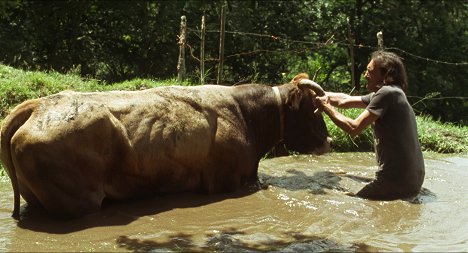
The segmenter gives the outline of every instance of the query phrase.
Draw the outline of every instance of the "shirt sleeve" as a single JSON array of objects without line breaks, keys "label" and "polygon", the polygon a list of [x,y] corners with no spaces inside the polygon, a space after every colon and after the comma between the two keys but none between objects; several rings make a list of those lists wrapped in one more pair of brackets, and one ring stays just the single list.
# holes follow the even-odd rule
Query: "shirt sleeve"
[{"label": "shirt sleeve", "polygon": [[369,103],[366,108],[371,113],[380,117],[384,114],[391,103],[391,95],[388,91],[384,86],[374,93]]},{"label": "shirt sleeve", "polygon": [[368,105],[370,103],[371,99],[374,94],[374,92],[368,94],[367,95],[361,96],[361,100],[364,104]]}]

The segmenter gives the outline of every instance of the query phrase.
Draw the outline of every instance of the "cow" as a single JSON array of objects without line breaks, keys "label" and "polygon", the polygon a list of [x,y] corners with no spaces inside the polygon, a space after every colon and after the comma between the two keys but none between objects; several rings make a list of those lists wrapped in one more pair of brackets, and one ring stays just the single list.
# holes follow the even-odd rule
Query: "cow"
[{"label": "cow", "polygon": [[14,193],[14,203],[13,218],[20,219],[20,194],[29,205],[43,206],[49,214],[62,217],[78,217],[98,211],[104,199],[124,199],[159,194],[181,192],[195,192],[216,193],[235,191],[249,183],[256,181],[259,161],[278,143],[284,143],[288,149],[303,153],[323,153],[329,151],[330,139],[322,116],[314,111],[315,96],[325,94],[321,86],[308,79],[300,76],[288,83],[276,86],[261,84],[245,84],[234,86],[208,85],[192,86],[165,86],[135,91],[82,92],[66,91],[40,98],[25,101],[14,108],[4,121],[1,130],[0,158],[11,181]]}]

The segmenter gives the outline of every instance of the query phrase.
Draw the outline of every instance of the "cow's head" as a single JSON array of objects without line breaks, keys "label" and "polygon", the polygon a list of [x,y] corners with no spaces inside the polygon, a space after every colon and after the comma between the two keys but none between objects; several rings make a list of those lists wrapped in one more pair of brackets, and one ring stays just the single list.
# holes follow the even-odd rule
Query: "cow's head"
[{"label": "cow's head", "polygon": [[284,133],[283,142],[287,149],[303,153],[309,153],[322,154],[329,151],[330,147],[331,138],[328,137],[328,132],[323,118],[321,114],[316,112],[316,108],[314,102],[317,96],[322,96],[325,94],[322,88],[318,84],[308,79],[308,74],[302,73],[293,78],[290,83],[283,85],[287,87],[288,93],[285,103],[287,105],[284,117]]}]

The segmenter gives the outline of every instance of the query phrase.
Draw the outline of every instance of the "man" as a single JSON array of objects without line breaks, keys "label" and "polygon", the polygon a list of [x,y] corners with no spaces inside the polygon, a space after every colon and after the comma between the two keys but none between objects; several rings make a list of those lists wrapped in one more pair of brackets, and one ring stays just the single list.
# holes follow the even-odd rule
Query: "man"
[{"label": "man", "polygon": [[[326,92],[325,96],[316,100],[316,106],[328,115],[335,124],[353,137],[361,133],[363,129],[372,124],[374,132],[376,157],[378,168],[375,179],[360,190],[356,195],[362,198],[380,200],[390,200],[411,197],[418,194],[423,183],[425,172],[423,157],[419,142],[414,112],[408,102],[404,92],[407,87],[407,78],[405,68],[400,58],[394,53],[383,51],[377,51],[372,54],[365,73],[365,77],[367,81],[366,87],[370,94],[363,96],[351,96],[341,93]],[[356,119],[348,118],[335,110],[333,106],[344,108],[366,108]]]}]

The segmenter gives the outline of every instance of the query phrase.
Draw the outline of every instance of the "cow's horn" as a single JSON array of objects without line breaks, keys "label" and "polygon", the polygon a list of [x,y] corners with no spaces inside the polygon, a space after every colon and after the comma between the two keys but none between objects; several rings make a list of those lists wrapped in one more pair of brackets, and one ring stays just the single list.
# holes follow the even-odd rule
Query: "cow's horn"
[{"label": "cow's horn", "polygon": [[302,79],[299,81],[299,85],[301,86],[304,86],[308,88],[313,90],[318,96],[323,96],[325,95],[325,91],[323,89],[320,85],[313,81],[308,79]]}]

